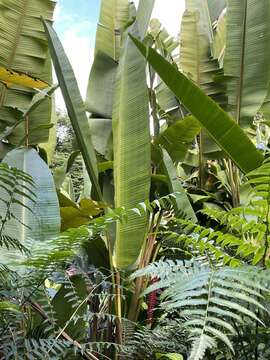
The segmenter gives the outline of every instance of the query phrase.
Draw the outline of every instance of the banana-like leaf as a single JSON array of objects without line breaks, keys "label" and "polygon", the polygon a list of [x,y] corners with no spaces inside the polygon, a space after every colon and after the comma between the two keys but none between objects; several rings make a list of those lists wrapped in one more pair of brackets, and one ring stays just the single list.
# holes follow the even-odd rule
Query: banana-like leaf
[{"label": "banana-like leaf", "polygon": [[175,203],[176,216],[183,216],[190,219],[194,222],[197,222],[197,218],[186,193],[181,183],[181,180],[177,176],[176,169],[171,158],[165,149],[163,149],[163,153],[162,168],[167,178],[169,190],[170,193],[174,193],[177,192]]},{"label": "banana-like leaf", "polygon": [[[43,16],[48,21],[52,20],[55,2],[50,0],[29,0],[26,2],[14,0],[2,0],[0,3],[0,47],[2,50],[0,56],[0,65],[8,69],[11,69],[19,73],[26,73],[35,78],[39,78],[48,83],[51,83],[51,69],[50,60],[48,57],[48,46],[40,17]],[[24,112],[28,109],[33,97],[36,92],[20,85],[26,85],[25,80],[30,81],[22,74],[19,78],[21,79],[19,84],[10,88],[4,85],[0,85],[0,133],[8,127],[12,126],[20,120]],[[30,115],[28,123],[34,127],[40,124],[48,124],[51,118],[51,106],[49,98],[46,107],[42,109],[38,116]],[[45,131],[44,130],[39,132],[38,142],[46,142],[49,135],[49,130]],[[20,129],[16,127],[16,132],[20,131],[20,136],[24,130],[22,126]],[[28,84],[30,86],[34,85],[35,81],[31,80]],[[15,139],[10,138],[9,141],[18,144]],[[16,76],[14,72],[13,78]],[[5,79],[9,82],[9,79]]]},{"label": "banana-like leaf", "polygon": [[269,46],[270,42],[270,4],[268,0],[254,1],[256,0],[245,0],[241,1],[235,0],[228,0],[227,15],[227,32],[226,49],[224,63],[224,70],[225,74],[228,78],[227,85],[228,99],[232,114],[241,127],[247,127],[251,125],[254,117],[262,105],[267,94],[270,78]]},{"label": "banana-like leaf", "polygon": [[[5,233],[10,236],[20,241],[23,245],[34,246],[51,238],[58,236],[60,229],[60,213],[58,200],[54,183],[50,170],[46,164],[39,156],[37,152],[33,149],[22,147],[9,152],[3,160],[4,163],[22,170],[32,176],[34,183],[35,203],[18,193],[16,195],[17,202],[14,205],[12,211],[17,220],[13,218],[8,222],[5,228]],[[0,198],[3,198],[3,190],[0,188]],[[18,252],[13,252],[14,259],[18,256]],[[6,211],[2,208],[0,212],[3,213]],[[4,205],[1,201],[1,207]]]},{"label": "banana-like leaf", "polygon": [[156,45],[159,49],[161,51],[169,55],[178,47],[179,47],[179,41],[178,41],[167,32],[166,28],[163,27],[161,23],[158,19],[151,19],[149,26],[148,34],[152,36],[155,40]]},{"label": "banana-like leaf", "polygon": [[156,87],[156,95],[158,104],[162,110],[167,111],[165,110],[173,109],[177,108],[179,105],[179,103],[177,99],[174,95],[169,89],[163,82],[160,82]]},{"label": "banana-like leaf", "polygon": [[52,58],[59,83],[65,102],[71,122],[73,128],[78,142],[78,145],[81,151],[92,185],[93,198],[100,201],[102,198],[101,190],[98,181],[98,176],[97,163],[95,154],[91,139],[91,133],[85,109],[73,70],[60,41],[56,33],[50,24],[43,20],[45,30],[47,37]]},{"label": "banana-like leaf", "polygon": [[116,61],[119,59],[120,43],[121,35],[121,31],[129,20],[129,0],[102,0],[99,20],[96,37],[95,53],[101,52],[106,54],[110,57]]},{"label": "banana-like leaf", "polygon": [[92,141],[95,148],[98,153],[102,155],[107,159],[109,160],[113,157],[110,153],[110,143],[112,132],[112,120],[110,119],[94,118],[90,118],[89,121],[92,137]]},{"label": "banana-like leaf", "polygon": [[[211,50],[213,39],[214,38],[208,5],[207,1],[193,0],[186,0],[186,10],[182,18],[181,33],[180,67],[187,76],[192,80],[208,95],[221,105],[224,106],[227,104],[227,100],[225,96],[225,89],[221,84],[214,81],[214,76],[220,75],[222,73],[219,67],[218,60],[213,58]],[[203,153],[215,153],[221,150],[218,147],[203,129],[202,131],[200,141],[200,151]]]},{"label": "banana-like leaf", "polygon": [[12,70],[0,66],[0,82],[4,83],[7,87],[12,87],[10,86],[15,85],[20,86],[32,89],[43,89],[47,88],[49,84],[46,82],[37,78],[35,78],[25,73]]},{"label": "banana-like leaf", "polygon": [[140,1],[139,4],[136,17],[138,26],[138,34],[141,39],[143,39],[148,29],[149,24],[152,12],[154,6],[155,0],[149,0],[147,1]]},{"label": "banana-like leaf", "polygon": [[117,64],[119,57],[120,48],[121,30],[128,21],[129,17],[129,0],[101,0],[101,6],[98,26],[97,28],[95,50],[95,59],[90,74],[86,99],[86,107],[88,111],[97,115],[100,117],[112,118],[112,101]]},{"label": "banana-like leaf", "polygon": [[103,211],[106,206],[105,204],[99,203],[89,199],[81,199],[79,205],[75,207],[74,206],[62,207],[60,208],[61,216],[61,231],[64,231],[70,228],[76,228],[82,225],[89,223],[93,217],[98,215],[103,212]]},{"label": "banana-like leaf", "polygon": [[[148,94],[145,69],[145,60],[140,55],[131,39],[127,36],[120,60],[117,78],[117,87],[114,106],[113,120],[114,157],[115,199],[115,206],[119,208],[123,206],[128,209],[149,198],[151,165],[149,111],[148,102]],[[126,222],[117,224],[115,245],[114,250],[114,265],[119,268],[124,268],[135,263],[140,253],[141,247],[144,240],[147,229],[148,223],[147,215],[140,216],[135,214],[130,216]],[[143,22],[140,18],[134,22],[130,30],[135,35],[143,35],[139,25],[146,30],[146,25],[142,26]],[[149,19],[151,13],[152,7],[149,8],[145,1],[140,1],[138,13],[143,14],[143,9],[149,12],[149,15],[144,15],[144,19]]]},{"label": "banana-like leaf", "polygon": [[214,35],[214,39],[212,47],[213,51],[213,55],[215,59],[218,59],[220,66],[223,67],[223,63],[225,54],[226,44],[226,25],[227,23],[226,18],[227,20],[226,12],[223,12],[220,16],[217,22]]},{"label": "banana-like leaf", "polygon": [[263,160],[263,156],[257,150],[251,141],[245,133],[227,113],[223,110],[195,84],[173,66],[154,50],[146,47],[137,39],[130,35],[138,48],[143,55],[165,83],[174,93],[188,110],[194,115],[215,141],[245,174],[259,166]]},{"label": "banana-like leaf", "polygon": [[181,33],[180,67],[184,73],[202,87],[206,94],[214,98],[220,95],[224,95],[224,90],[219,83],[214,81],[214,76],[219,75],[222,73],[219,68],[219,65],[214,55],[213,46],[214,37],[213,28],[211,21],[209,4],[207,0],[186,0],[186,10],[182,18]]},{"label": "banana-like leaf", "polygon": [[[158,19],[151,19],[147,39],[149,44],[152,40],[159,52],[163,54],[166,58],[171,59],[175,57],[174,55],[175,51],[179,46],[179,42],[175,38],[171,37],[167,31],[162,25]],[[158,85],[155,88],[157,102],[162,111],[166,111],[166,116],[171,109],[176,109],[179,107],[179,103],[174,95],[167,87],[163,82],[159,81]],[[150,74],[152,70],[150,67]]]},{"label": "banana-like leaf", "polygon": [[98,52],[95,57],[92,67],[90,75],[88,88],[86,100],[86,109],[93,114],[100,116],[98,117],[112,118],[113,95],[115,86],[115,79],[117,67],[117,62],[113,59],[104,53]]},{"label": "banana-like leaf", "polygon": [[[33,145],[41,143],[47,143],[53,131],[57,132],[54,126],[56,121],[56,115],[54,99],[54,92],[58,86],[54,85],[34,95],[30,104],[23,112],[20,119],[11,127],[7,127],[5,131],[2,134],[3,138],[7,138],[10,143],[20,145],[26,137],[25,124],[27,118],[27,128],[28,126],[27,141],[28,145]],[[49,72],[51,72],[50,58],[48,56],[48,60]]]},{"label": "banana-like leaf", "polygon": [[165,148],[174,162],[183,162],[187,153],[195,138],[199,133],[201,129],[201,126],[197,119],[196,120],[192,115],[181,120],[177,121],[165,130],[156,138],[155,143],[160,145]]},{"label": "banana-like leaf", "polygon": [[[91,126],[91,132],[93,135],[93,144],[97,152],[104,154],[110,152],[110,145],[107,150],[106,145],[109,145],[107,141],[107,134],[112,138],[112,114],[113,100],[115,89],[115,80],[118,64],[120,48],[120,41],[122,29],[127,22],[129,17],[129,0],[102,0],[98,27],[96,36],[95,57],[91,70],[88,85],[86,100],[86,110],[92,113],[89,121]],[[102,135],[101,137],[100,130],[105,127],[109,132],[106,131],[106,141]],[[96,119],[101,119],[99,125]],[[107,160],[112,157],[108,154]]]}]

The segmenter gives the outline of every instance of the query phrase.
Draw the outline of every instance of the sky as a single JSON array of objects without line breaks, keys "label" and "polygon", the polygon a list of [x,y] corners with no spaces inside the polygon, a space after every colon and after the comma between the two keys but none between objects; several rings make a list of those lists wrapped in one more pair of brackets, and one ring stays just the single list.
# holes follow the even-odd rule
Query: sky
[{"label": "sky", "polygon": [[[58,34],[75,73],[82,96],[85,97],[89,74],[93,58],[95,42],[95,35],[99,14],[100,0],[58,0],[55,12],[54,27]],[[181,18],[184,8],[184,0],[156,0],[152,18],[158,18],[170,34],[176,37],[179,32]],[[56,103],[58,108],[64,110],[64,103],[59,89],[56,95]],[[139,0],[135,0],[136,5]]]}]

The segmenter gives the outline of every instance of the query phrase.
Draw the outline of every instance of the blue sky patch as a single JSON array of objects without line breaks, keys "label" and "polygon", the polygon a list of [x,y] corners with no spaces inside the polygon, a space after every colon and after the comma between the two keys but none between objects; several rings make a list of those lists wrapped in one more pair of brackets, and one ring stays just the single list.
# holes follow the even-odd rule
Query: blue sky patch
[{"label": "blue sky patch", "polygon": [[84,36],[88,35],[92,41],[95,36],[96,26],[98,20],[100,5],[100,0],[58,0],[58,7],[59,9],[54,26],[61,39],[65,31],[69,31],[74,26],[80,29],[80,35]]}]

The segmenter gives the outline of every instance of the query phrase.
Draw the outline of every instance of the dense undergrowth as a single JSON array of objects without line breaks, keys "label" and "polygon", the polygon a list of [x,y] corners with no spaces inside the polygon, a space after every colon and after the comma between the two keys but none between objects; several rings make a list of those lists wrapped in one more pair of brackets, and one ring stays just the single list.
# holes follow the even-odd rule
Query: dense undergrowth
[{"label": "dense undergrowth", "polygon": [[[2,0],[0,6],[0,148],[0,360],[36,359],[191,360],[269,360],[270,260],[270,217],[269,98],[270,66],[268,52],[270,40],[270,6],[268,1],[238,0],[186,0],[179,38],[172,38],[157,19],[150,19],[155,0],[140,1],[137,9],[130,0],[102,0],[95,49],[86,98],[82,99],[73,70],[52,24],[55,2],[50,0],[30,0],[27,7],[16,0]],[[55,114],[52,61],[68,114]]]}]

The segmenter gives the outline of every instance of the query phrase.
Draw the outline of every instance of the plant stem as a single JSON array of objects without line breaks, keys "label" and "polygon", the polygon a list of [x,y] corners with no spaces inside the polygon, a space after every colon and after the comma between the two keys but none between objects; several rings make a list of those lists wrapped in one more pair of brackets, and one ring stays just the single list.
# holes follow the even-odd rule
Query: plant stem
[{"label": "plant stem", "polygon": [[[162,210],[158,213],[158,217],[155,226],[155,215],[157,214],[152,214],[152,217],[146,244],[139,266],[140,269],[148,265],[151,259],[154,252],[157,233],[162,217]],[[136,322],[138,318],[139,314],[140,304],[141,300],[140,299],[140,295],[143,290],[147,285],[147,280],[142,277],[138,277],[135,282],[135,290],[132,299],[129,311],[128,318],[130,320]]]},{"label": "plant stem", "polygon": [[121,280],[120,273],[117,271],[115,275],[116,295],[116,307],[117,323],[116,321],[117,327],[117,341],[119,345],[121,345],[123,341],[122,337],[123,333],[122,324],[122,303],[121,298],[122,300],[121,293]]},{"label": "plant stem", "polygon": [[202,130],[199,135],[199,187],[202,189],[204,189],[205,183],[205,163],[203,153],[203,147]]},{"label": "plant stem", "polygon": [[228,161],[224,160],[225,165],[227,170],[230,184],[231,189],[232,203],[232,204],[234,208],[239,206],[240,202],[240,198],[239,181],[239,171],[235,166],[231,160],[229,159]]}]

